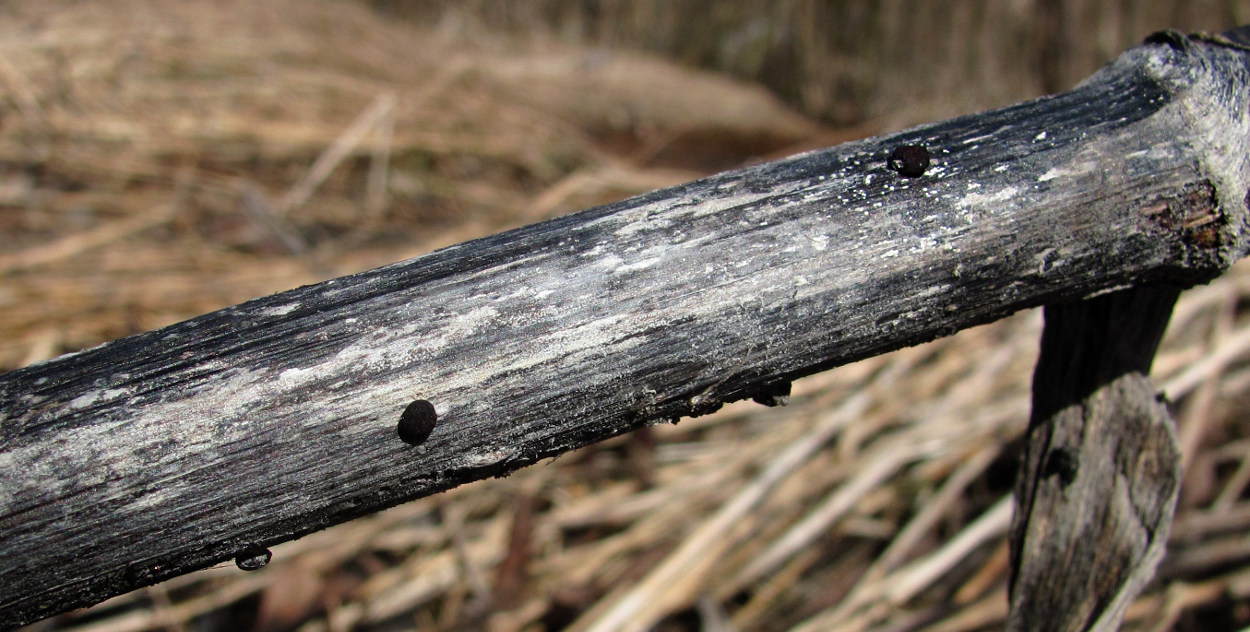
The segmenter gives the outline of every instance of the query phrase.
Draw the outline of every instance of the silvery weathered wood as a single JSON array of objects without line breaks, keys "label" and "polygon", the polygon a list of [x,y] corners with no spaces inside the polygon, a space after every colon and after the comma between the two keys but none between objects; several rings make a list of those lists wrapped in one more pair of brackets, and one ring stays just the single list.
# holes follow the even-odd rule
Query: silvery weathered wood
[{"label": "silvery weathered wood", "polygon": [[[1217,275],[1247,250],[1246,54],[1234,48],[1204,43],[1134,48],[1073,92],[720,175],[461,245],[387,267],[268,297],[0,376],[0,619],[10,627],[113,595],[472,480],[493,476],[641,426],[715,410],[724,401],[752,397],[774,403],[797,377],[991,321],[1023,308],[1083,297],[1148,281],[1188,285]],[[429,438],[415,447],[397,438],[396,423],[415,398],[432,402],[439,418]],[[917,178],[905,176],[916,164],[887,164],[892,151],[903,144],[926,147],[931,162]]]},{"label": "silvery weathered wood", "polygon": [[1017,632],[1071,631],[1111,632],[1119,628],[1124,612],[1151,577],[1163,556],[1180,485],[1180,452],[1171,415],[1147,376],[1179,291],[1175,287],[1143,287],[1124,290],[1074,303],[1046,306],[1040,354],[1033,382],[1033,407],[1021,475],[1016,485],[1017,506],[1011,537],[1013,570],[1007,631]]}]

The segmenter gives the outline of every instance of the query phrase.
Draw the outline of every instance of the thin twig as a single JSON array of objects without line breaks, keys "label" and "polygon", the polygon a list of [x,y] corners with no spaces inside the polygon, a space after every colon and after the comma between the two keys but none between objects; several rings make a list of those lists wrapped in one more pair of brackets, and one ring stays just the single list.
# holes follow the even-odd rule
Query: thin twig
[{"label": "thin twig", "polygon": [[378,96],[372,103],[316,160],[303,180],[287,191],[275,206],[276,217],[283,217],[306,202],[316,189],[343,160],[351,154],[367,134],[385,118],[392,113],[396,103],[396,95],[388,92]]}]

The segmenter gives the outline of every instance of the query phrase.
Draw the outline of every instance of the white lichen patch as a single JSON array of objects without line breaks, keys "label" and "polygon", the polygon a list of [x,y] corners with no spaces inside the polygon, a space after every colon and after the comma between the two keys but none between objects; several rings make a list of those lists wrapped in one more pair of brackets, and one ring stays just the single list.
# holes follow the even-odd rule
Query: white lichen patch
[{"label": "white lichen patch", "polygon": [[956,201],[957,206],[966,210],[991,210],[996,206],[1015,198],[1020,191],[1012,185],[991,193],[969,192]]},{"label": "white lichen patch", "polygon": [[260,316],[276,317],[285,315],[295,310],[299,307],[299,303],[287,303],[287,304],[269,307],[261,311]]},{"label": "white lichen patch", "polygon": [[596,267],[608,271],[614,270],[625,264],[624,260],[620,256],[615,253],[608,253],[593,264]]},{"label": "white lichen patch", "polygon": [[1059,178],[1075,178],[1087,175],[1095,171],[1098,165],[1095,162],[1086,160],[1061,167],[1051,168],[1038,177],[1038,182],[1047,182]]},{"label": "white lichen patch", "polygon": [[951,290],[951,286],[948,284],[940,284],[928,287],[921,290],[916,294],[917,298],[923,299],[946,294]]},{"label": "white lichen patch", "polygon": [[304,368],[292,368],[281,371],[278,376],[278,382],[283,386],[288,388],[303,382],[314,371]]},{"label": "white lichen patch", "polygon": [[624,264],[618,266],[612,270],[612,274],[623,274],[640,270],[652,267],[664,259],[658,256],[654,256],[636,262]]},{"label": "white lichen patch", "polygon": [[[661,212],[649,212],[635,220],[627,221],[614,232],[615,236],[624,239],[628,239],[641,232],[655,232],[669,228],[676,218],[672,215],[667,215]],[[631,212],[627,215],[634,215],[638,213]]]},{"label": "white lichen patch", "polygon": [[502,463],[516,456],[519,452],[516,448],[504,447],[467,454],[463,457],[461,462],[464,467],[471,468],[476,468],[492,466]]},{"label": "white lichen patch", "polygon": [[96,389],[85,392],[67,403],[66,410],[69,411],[84,409],[92,405],[102,398],[104,394],[104,389]]}]

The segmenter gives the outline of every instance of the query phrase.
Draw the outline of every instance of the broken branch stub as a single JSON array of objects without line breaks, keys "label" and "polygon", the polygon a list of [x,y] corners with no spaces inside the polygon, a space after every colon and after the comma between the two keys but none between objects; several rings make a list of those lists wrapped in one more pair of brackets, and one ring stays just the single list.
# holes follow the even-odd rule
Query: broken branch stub
[{"label": "broken branch stub", "polygon": [[1152,575],[1164,552],[1180,482],[1180,455],[1172,419],[1148,377],[1150,364],[1180,290],[1173,287],[1138,287],[1075,303],[1046,306],[1041,352],[1033,381],[1033,407],[1021,475],[1016,488],[1017,507],[1011,537],[1013,570],[1007,630],[1036,632],[1082,630],[1116,631],[1126,609]]},{"label": "broken branch stub", "polygon": [[[1132,50],[1072,92],[723,174],[442,250],[420,258],[279,294],[0,376],[0,620],[17,626],[464,483],[495,475],[649,424],[714,410],[724,402],[747,398],[780,404],[792,379],[1001,318],[1018,310],[1152,281],[1186,285],[1210,279],[1247,250],[1246,54],[1230,47],[1153,45]],[[430,409],[403,414],[419,398]]]}]

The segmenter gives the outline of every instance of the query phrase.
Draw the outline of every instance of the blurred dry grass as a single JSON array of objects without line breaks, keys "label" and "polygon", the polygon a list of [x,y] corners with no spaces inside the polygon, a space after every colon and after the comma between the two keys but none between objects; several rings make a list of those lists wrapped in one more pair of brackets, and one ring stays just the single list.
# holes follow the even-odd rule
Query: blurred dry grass
[{"label": "blurred dry grass", "polygon": [[[791,111],[757,87],[630,52],[447,26],[422,28],[381,19],[361,4],[329,0],[30,2],[0,4],[0,329],[0,370],[152,328],[252,297],[409,257],[449,243],[685,180],[751,159],[873,133],[874,126],[832,131]],[[1012,441],[1024,427],[1039,322],[1031,313],[803,380],[786,410],[739,403],[710,416],[638,432],[517,473],[404,505],[276,548],[269,568],[251,575],[226,566],[183,577],[30,628],[109,632],[148,630],[626,630],[995,630],[1005,612],[1007,497],[1014,474]],[[1250,430],[1243,419],[1250,392],[1249,266],[1242,266],[1216,283],[1186,293],[1156,367],[1157,378],[1177,405],[1188,468],[1181,509],[1160,578],[1130,613],[1129,630],[1230,630],[1250,623],[1250,501]]]},{"label": "blurred dry grass", "polygon": [[698,0],[368,0],[391,13],[426,22],[438,22],[443,29],[467,34],[502,31],[531,37],[534,33],[564,41],[651,51],[699,67],[716,69],[767,86],[810,115],[841,126],[872,119],[891,127],[906,126],[1017,102],[1040,94],[1066,90],[1152,31],[1166,28],[1219,31],[1250,20],[1250,0],[972,0],[737,0],[710,3]]}]

